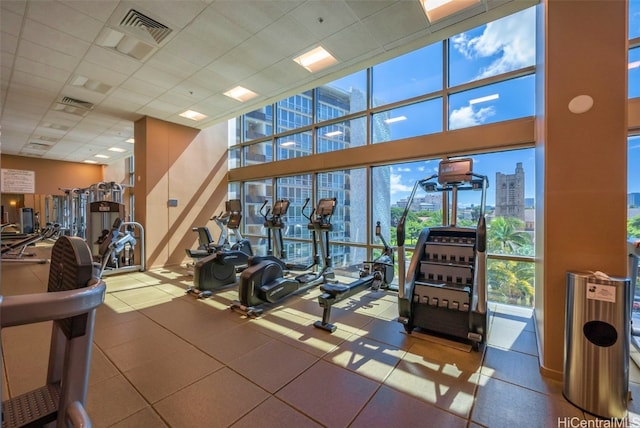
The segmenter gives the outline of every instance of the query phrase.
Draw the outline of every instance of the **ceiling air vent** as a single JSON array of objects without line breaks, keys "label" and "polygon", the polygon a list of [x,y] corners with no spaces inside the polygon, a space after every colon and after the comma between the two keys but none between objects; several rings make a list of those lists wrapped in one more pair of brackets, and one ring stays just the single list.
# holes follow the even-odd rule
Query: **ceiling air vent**
[{"label": "ceiling air vent", "polygon": [[40,143],[35,142],[31,142],[24,147],[27,149],[29,149],[41,151],[43,150],[45,151],[50,149],[51,145]]},{"label": "ceiling air vent", "polygon": [[157,21],[133,9],[130,9],[120,23],[120,27],[137,28],[145,30],[152,36],[156,43],[160,44],[173,30]]},{"label": "ceiling air vent", "polygon": [[86,101],[79,100],[66,96],[59,99],[53,109],[57,111],[62,111],[71,114],[79,116],[83,116],[90,110],[94,107],[94,104]]},{"label": "ceiling air vent", "polygon": [[94,104],[91,103],[86,101],[79,100],[69,97],[64,96],[59,102],[59,103],[70,106],[80,108],[86,109],[88,110],[93,108]]}]

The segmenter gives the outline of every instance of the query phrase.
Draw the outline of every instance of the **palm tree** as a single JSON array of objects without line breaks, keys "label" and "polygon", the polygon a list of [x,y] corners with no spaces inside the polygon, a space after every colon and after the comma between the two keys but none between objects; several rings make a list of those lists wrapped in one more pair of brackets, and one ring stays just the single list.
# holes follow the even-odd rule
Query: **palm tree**
[{"label": "palm tree", "polygon": [[488,229],[488,240],[487,244],[489,252],[502,253],[500,254],[514,253],[520,248],[528,246],[532,244],[531,236],[524,230],[524,222],[518,218],[512,217],[496,217],[490,223]]}]

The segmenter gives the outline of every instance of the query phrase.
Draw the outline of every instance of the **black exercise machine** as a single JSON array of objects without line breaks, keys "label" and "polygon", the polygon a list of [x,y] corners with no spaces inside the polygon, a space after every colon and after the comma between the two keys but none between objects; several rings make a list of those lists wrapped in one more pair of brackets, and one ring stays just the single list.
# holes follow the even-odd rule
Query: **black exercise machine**
[{"label": "black exercise machine", "polygon": [[0,250],[0,261],[5,262],[41,263],[40,264],[48,263],[46,258],[29,258],[35,254],[26,252],[27,247],[35,245],[38,242],[55,237],[59,230],[60,226],[57,224],[49,224],[39,232],[28,235],[24,238],[19,240],[11,241],[7,244],[2,246]]},{"label": "black exercise machine", "polygon": [[213,216],[210,220],[215,221],[220,230],[220,234],[217,243],[214,241],[209,228],[205,226],[195,227],[191,229],[198,234],[198,247],[195,249],[186,249],[186,254],[196,262],[204,257],[208,256],[219,250],[228,249],[229,245],[227,230],[227,226],[229,215],[228,211],[217,216]]},{"label": "black exercise machine", "polygon": [[323,308],[323,316],[322,321],[315,321],[314,326],[328,331],[332,333],[336,331],[336,326],[329,322],[332,308],[334,304],[346,299],[360,292],[369,288],[376,290],[390,288],[394,275],[394,251],[387,243],[381,233],[380,221],[376,223],[376,236],[382,240],[384,247],[382,254],[373,261],[363,261],[364,267],[359,273],[360,278],[349,284],[330,284],[330,283],[319,285],[322,293],[318,298],[319,305]]},{"label": "black exercise machine", "polygon": [[296,292],[331,281],[335,278],[330,253],[329,233],[333,230],[331,220],[336,204],[336,198],[324,198],[319,200],[316,207],[309,216],[304,215],[309,219],[308,229],[312,232],[313,267],[317,270],[305,273],[294,277],[286,275],[281,263],[271,260],[264,260],[250,266],[242,272],[238,289],[239,299],[231,305],[231,309],[251,317],[256,317],[261,315],[263,311],[259,306],[266,303],[275,303]]},{"label": "black exercise machine", "polygon": [[[284,249],[283,230],[286,226],[284,220],[290,204],[289,199],[280,199],[275,201],[272,208],[265,208],[269,200],[265,200],[259,211],[264,219],[263,225],[267,230],[267,246],[266,255],[260,256],[253,256],[249,261],[250,266],[267,260],[272,261],[280,265],[283,270],[304,270],[308,269],[313,265],[297,268],[286,263],[286,252]],[[303,208],[303,212],[309,200],[308,197]]]},{"label": "black exercise machine", "polygon": [[240,222],[242,217],[241,210],[242,209],[240,199],[226,201],[226,210],[229,214],[227,224],[227,228],[234,231],[235,241],[229,249],[224,249],[218,250],[210,255],[199,260],[194,267],[194,273],[193,286],[187,289],[187,293],[196,295],[199,298],[203,298],[210,297],[214,291],[236,283],[237,277],[236,273],[243,270],[248,266],[249,258],[253,256],[253,253],[250,241],[242,236],[239,231]]},{"label": "black exercise machine", "polygon": [[[397,227],[399,277],[400,281],[398,297],[399,313],[398,321],[403,324],[406,332],[410,333],[417,327],[427,332],[439,334],[469,343],[477,350],[486,339],[488,318],[486,276],[486,221],[484,216],[486,192],[488,185],[487,177],[473,173],[471,158],[440,161],[438,174],[416,182]],[[404,247],[406,219],[418,186],[427,192],[441,192],[443,196],[443,226],[425,228],[421,231],[406,276]],[[459,190],[481,190],[481,204],[476,227],[460,227],[456,225],[457,209],[457,198]],[[451,215],[449,219],[449,196],[451,196]]]}]

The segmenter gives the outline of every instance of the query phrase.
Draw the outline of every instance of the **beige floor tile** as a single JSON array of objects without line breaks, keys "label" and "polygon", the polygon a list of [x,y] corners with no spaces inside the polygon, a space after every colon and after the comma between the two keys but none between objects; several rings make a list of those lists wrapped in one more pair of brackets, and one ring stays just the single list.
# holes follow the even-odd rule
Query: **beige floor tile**
[{"label": "beige floor tile", "polygon": [[109,378],[116,376],[120,373],[116,367],[111,363],[103,352],[94,344],[92,348],[91,362],[89,380],[89,385],[97,384]]},{"label": "beige floor tile", "polygon": [[412,397],[390,388],[382,386],[350,426],[351,428],[390,427],[436,427],[459,428],[466,427],[467,420],[459,417],[433,406],[424,403]]},{"label": "beige floor tile", "polygon": [[192,346],[186,341],[166,330],[159,329],[152,332],[154,333],[121,344],[107,349],[102,350],[112,362],[118,367],[120,371],[126,371],[145,364],[157,359],[163,358],[164,355]]},{"label": "beige floor tile", "polygon": [[273,340],[230,362],[229,367],[273,394],[317,361],[317,357],[277,340]]},{"label": "beige floor tile", "polygon": [[[547,395],[493,378],[482,376],[480,380],[477,396],[471,419],[475,422],[490,427],[513,427],[517,426],[540,427],[558,427],[560,418],[564,418],[568,421],[574,418],[583,419],[583,413],[562,398],[550,399]],[[564,426],[569,426],[569,422]]]},{"label": "beige floor tile", "polygon": [[543,377],[540,373],[538,358],[530,355],[512,351],[508,351],[500,348],[487,347],[486,355],[482,370],[482,374],[546,394],[556,393],[560,392],[561,386],[559,382]]},{"label": "beige floor tile", "polygon": [[140,395],[123,376],[119,375],[105,380],[99,383],[91,385],[88,392],[86,408],[94,427],[107,427],[126,418],[143,409],[148,405]]},{"label": "beige floor tile", "polygon": [[380,318],[372,320],[372,322],[363,327],[359,334],[363,336],[392,346],[396,348],[408,350],[415,342],[417,340],[411,335],[406,334],[403,326],[398,322],[386,319],[378,319]]},{"label": "beige floor tile", "polygon": [[171,427],[203,427],[207,428],[216,427],[226,427],[238,420],[268,398],[270,394],[229,369],[223,368],[155,404],[154,408]]},{"label": "beige floor tile", "polygon": [[246,324],[242,324],[221,332],[220,334],[208,335],[202,339],[197,341],[198,347],[221,362],[228,364],[237,358],[246,354],[275,339],[270,336],[264,334]]},{"label": "beige floor tile", "polygon": [[444,362],[432,357],[413,353],[411,348],[384,382],[384,384],[447,411],[465,418],[469,416],[473,403],[474,395],[479,377],[479,367],[476,371],[468,370],[466,365],[453,362]]},{"label": "beige floor tile", "polygon": [[523,353],[536,356],[538,355],[536,336],[535,332],[526,329],[526,323],[512,322],[505,323],[505,320],[499,316],[495,316],[493,321],[488,339],[487,344],[491,346]]},{"label": "beige floor tile", "polygon": [[52,322],[46,322],[2,329],[2,341],[3,361],[10,394],[7,398],[16,396],[44,386],[46,382],[50,349]]},{"label": "beige floor tile", "polygon": [[353,371],[363,376],[379,382],[383,382],[402,358],[405,353],[405,351],[371,340],[365,338],[352,336],[337,348],[323,357],[323,359],[337,365]]},{"label": "beige floor tile", "polygon": [[270,397],[236,423],[231,426],[234,428],[281,428],[285,427],[306,428],[310,428],[321,427],[321,425],[274,397]]},{"label": "beige floor tile", "polygon": [[104,325],[101,323],[96,323],[94,330],[94,342],[103,349],[108,349],[137,339],[146,337],[156,333],[162,333],[163,327],[151,320],[143,316],[132,317],[130,321],[116,324]]},{"label": "beige floor tile", "polygon": [[322,424],[329,427],[345,427],[353,420],[377,390],[380,384],[350,371],[321,360],[277,393],[276,396],[295,408],[308,415]]},{"label": "beige floor tile", "polygon": [[122,301],[120,300],[112,294],[107,294],[105,297],[104,303],[97,308],[96,313],[96,327],[103,327],[117,324],[131,321],[143,317],[139,312]]},{"label": "beige floor tile", "polygon": [[116,428],[152,428],[167,427],[167,426],[153,409],[152,407],[145,407],[145,408],[119,422],[116,423],[110,426]]},{"label": "beige floor tile", "polygon": [[479,371],[486,351],[486,347],[481,347],[479,351],[464,351],[457,348],[458,343],[454,341],[450,342],[451,346],[444,344],[449,342],[435,342],[430,340],[429,336],[422,337],[418,336],[413,344],[408,350],[408,354],[412,354],[424,358],[425,361],[431,361],[443,363],[453,366],[460,370],[471,372]]},{"label": "beige floor tile", "polygon": [[288,332],[282,337],[279,340],[292,345],[304,351],[321,357],[327,353],[333,350],[347,339],[354,333],[346,329],[337,329],[333,334],[325,330],[317,328],[313,326],[313,321],[307,320],[305,324],[299,326]]},{"label": "beige floor tile", "polygon": [[149,403],[154,403],[187,386],[224,366],[221,363],[199,350],[191,346],[186,346],[176,352],[163,354],[162,358],[157,358],[124,372],[125,376],[144,397]]}]

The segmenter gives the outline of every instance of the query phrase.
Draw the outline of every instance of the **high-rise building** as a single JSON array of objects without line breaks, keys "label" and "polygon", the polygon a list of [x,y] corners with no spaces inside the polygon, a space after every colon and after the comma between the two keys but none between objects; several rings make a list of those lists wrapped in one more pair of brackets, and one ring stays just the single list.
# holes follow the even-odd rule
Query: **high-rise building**
[{"label": "high-rise building", "polygon": [[525,178],[522,163],[518,162],[514,174],[505,174],[498,172],[496,174],[496,198],[495,217],[514,217],[525,221],[524,209],[525,205],[524,190],[524,180]]},{"label": "high-rise building", "polygon": [[629,193],[628,196],[628,207],[633,208],[640,208],[640,194],[639,192],[635,192],[633,193]]}]

